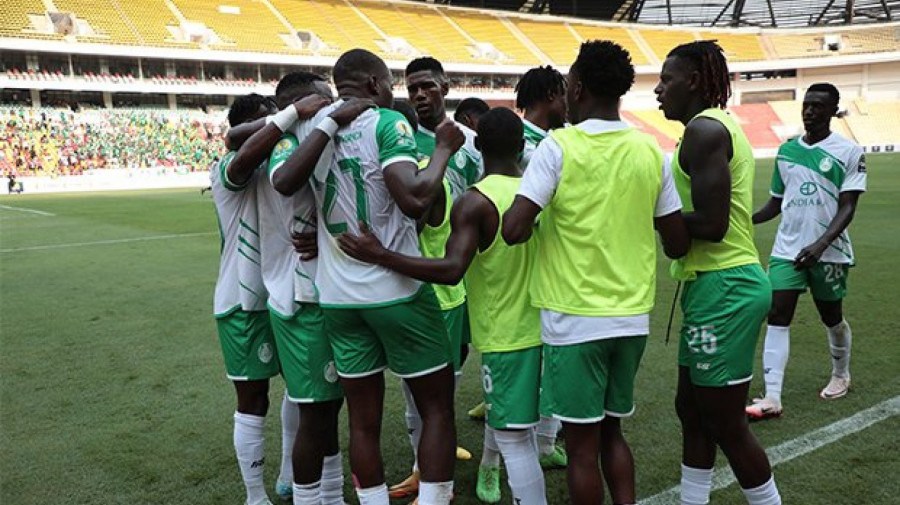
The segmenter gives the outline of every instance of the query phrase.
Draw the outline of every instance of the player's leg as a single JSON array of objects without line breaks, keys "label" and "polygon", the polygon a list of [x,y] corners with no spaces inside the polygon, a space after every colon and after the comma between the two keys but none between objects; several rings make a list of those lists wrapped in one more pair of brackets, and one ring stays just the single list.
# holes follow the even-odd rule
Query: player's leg
[{"label": "player's leg", "polygon": [[405,418],[410,444],[412,448],[414,457],[412,471],[411,475],[399,483],[390,487],[389,494],[392,499],[404,498],[418,494],[419,483],[420,479],[418,467],[418,448],[421,436],[422,420],[409,387],[406,381],[401,380],[401,389],[405,403]]},{"label": "player's leg", "polygon": [[842,301],[847,291],[847,276],[849,272],[849,266],[845,264],[839,264],[819,263],[812,270],[811,289],[815,303],[821,319],[826,328],[832,360],[832,374],[828,385],[819,394],[824,399],[833,399],[845,396],[849,390],[850,384],[850,357],[852,342],[852,334],[850,326],[844,318],[842,307]]},{"label": "player's leg", "polygon": [[288,392],[285,388],[280,412],[282,433],[282,454],[280,470],[276,481],[275,492],[282,501],[292,501],[292,485],[294,480],[293,475],[293,450],[299,428],[300,418],[300,412],[298,407],[294,403],[290,402]]},{"label": "player's leg", "polygon": [[608,376],[604,405],[606,417],[601,422],[601,436],[600,455],[602,470],[608,486],[613,504],[619,505],[636,503],[634,460],[629,446],[621,431],[621,419],[631,416],[635,410],[634,397],[634,381],[646,346],[647,336],[634,336],[606,340],[602,342],[607,349],[606,359]]},{"label": "player's leg", "polygon": [[605,401],[608,376],[607,345],[603,340],[564,346],[545,345],[542,381],[541,400],[544,411],[561,420],[566,434],[565,443],[568,456],[567,479],[571,503],[576,505],[602,502],[603,484],[599,463],[600,451],[600,423],[605,416]]},{"label": "player's leg", "polygon": [[704,505],[708,503],[711,490],[713,469],[716,456],[716,444],[710,433],[705,429],[691,380],[689,367],[681,365],[679,369],[678,383],[675,404],[677,414],[681,424],[682,438],[681,493],[681,504],[686,505]]},{"label": "player's leg", "polygon": [[[468,311],[467,302],[459,306],[448,310],[442,310],[442,317],[446,327],[451,347],[451,354],[454,373],[454,402],[462,380],[462,368],[468,356],[468,346],[471,340],[469,332]],[[457,446],[455,450],[456,458],[461,461],[471,459],[471,453],[463,447]]]},{"label": "player's leg", "polygon": [[420,471],[419,504],[424,505],[446,505],[452,495],[455,460],[456,436],[453,397],[455,384],[449,337],[434,293],[430,286],[424,285],[410,301],[386,307],[365,310],[365,319],[374,330],[383,346],[390,369],[408,383],[422,420],[422,431],[418,451],[418,463]]},{"label": "player's leg", "polygon": [[380,451],[380,440],[384,394],[384,383],[383,370],[388,366],[385,354],[378,337],[366,321],[364,309],[324,309],[325,331],[329,338],[337,370],[347,403],[348,410],[350,445],[350,464],[360,505],[385,505],[389,503],[388,490],[384,480],[383,464]]},{"label": "player's leg", "polygon": [[292,340],[281,347],[282,367],[291,399],[299,404],[300,414],[300,425],[293,451],[293,468],[294,472],[293,495],[295,505],[343,504],[342,492],[343,476],[341,471],[335,481],[334,472],[329,471],[329,483],[323,481],[323,469],[325,457],[330,456],[340,462],[338,447],[338,415],[343,402],[343,393],[339,385],[331,348],[323,330],[324,318],[322,311],[316,304],[303,303],[293,318],[282,322]]},{"label": "player's leg", "polygon": [[482,355],[483,371],[483,385],[486,403],[490,405],[486,423],[493,433],[506,468],[513,503],[525,505],[546,505],[544,476],[540,464],[533,430],[539,419],[539,407],[542,345],[530,348],[507,352],[486,353]]},{"label": "player's leg", "polygon": [[485,423],[484,427],[483,446],[483,452],[481,461],[478,469],[476,487],[476,494],[479,499],[486,503],[497,503],[501,500],[502,494],[500,486],[500,450],[496,438],[495,430]]},{"label": "player's leg", "polygon": [[248,312],[238,311],[216,320],[228,377],[234,382],[237,399],[237,407],[234,416],[233,441],[240,470],[246,491],[248,504],[268,503],[263,480],[264,460],[264,423],[269,404],[268,399],[269,378],[278,373],[279,365],[267,312]]}]

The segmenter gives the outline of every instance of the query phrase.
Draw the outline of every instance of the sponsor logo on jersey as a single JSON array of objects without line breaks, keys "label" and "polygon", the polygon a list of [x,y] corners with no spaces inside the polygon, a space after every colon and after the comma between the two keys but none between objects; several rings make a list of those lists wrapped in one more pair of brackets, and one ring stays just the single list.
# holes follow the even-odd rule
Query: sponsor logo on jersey
[{"label": "sponsor logo on jersey", "polygon": [[815,183],[811,182],[804,182],[799,189],[800,194],[807,196],[814,195],[817,191],[817,187]]},{"label": "sponsor logo on jersey", "polygon": [[261,458],[261,459],[253,461],[251,464],[251,468],[256,468],[263,467],[265,464],[265,458]]},{"label": "sponsor logo on jersey", "polygon": [[271,344],[266,342],[261,344],[257,352],[260,362],[266,364],[270,363],[274,356],[274,352],[273,348]]},{"label": "sponsor logo on jersey", "polygon": [[343,135],[336,135],[336,143],[348,143],[357,141],[362,138],[362,131],[353,131]]},{"label": "sponsor logo on jersey", "polygon": [[864,154],[860,156],[860,157],[857,170],[859,173],[866,173],[866,161],[865,156]]}]

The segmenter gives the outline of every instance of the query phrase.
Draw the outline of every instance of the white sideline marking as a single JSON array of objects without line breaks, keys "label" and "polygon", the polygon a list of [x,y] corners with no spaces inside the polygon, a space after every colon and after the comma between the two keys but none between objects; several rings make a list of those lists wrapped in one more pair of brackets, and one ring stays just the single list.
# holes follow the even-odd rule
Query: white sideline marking
[{"label": "white sideline marking", "polygon": [[32,209],[4,205],[0,205],[0,209],[30,213],[37,214],[43,216],[55,217],[55,214],[43,211]]},{"label": "white sideline marking", "polygon": [[196,233],[174,234],[117,239],[85,242],[58,244],[6,249],[0,249],[0,253],[10,253],[27,251],[46,250],[86,246],[115,244],[146,241],[205,236],[218,234],[215,232],[198,232]]},{"label": "white sideline marking", "polygon": [[[773,447],[766,451],[772,467],[787,462],[807,454],[843,438],[863,430],[879,422],[900,414],[900,394],[848,417]],[[667,490],[639,502],[642,505],[653,505],[676,504],[680,497],[680,486],[675,486]],[[736,478],[729,467],[715,469],[712,487],[713,491],[725,488],[736,482]]]}]

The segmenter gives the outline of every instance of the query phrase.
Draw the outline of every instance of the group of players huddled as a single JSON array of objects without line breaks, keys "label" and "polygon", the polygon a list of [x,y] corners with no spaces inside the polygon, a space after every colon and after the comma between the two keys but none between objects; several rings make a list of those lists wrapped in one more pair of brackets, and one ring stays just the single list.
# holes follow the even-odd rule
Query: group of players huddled
[{"label": "group of players huddled", "polygon": [[[860,147],[828,130],[840,98],[832,85],[811,86],[804,100],[805,135],[781,146],[772,185],[772,200],[753,214],[754,154],[738,122],[724,110],[730,95],[730,76],[722,50],[714,41],[697,41],[673,48],[664,63],[655,93],[667,118],[683,122],[686,131],[672,158],[665,157],[654,139],[623,122],[618,107],[636,77],[628,52],[611,41],[584,42],[566,77],[549,66],[528,70],[515,90],[524,119],[509,109],[466,100],[453,120],[446,117],[448,83],[441,64],[430,56],[413,60],[405,70],[408,104],[394,101],[392,72],[376,54],[357,48],[341,55],[332,72],[338,100],[322,76],[300,72],[284,76],[273,100],[256,94],[237,98],[229,111],[228,153],[210,172],[222,239],[221,266],[215,294],[215,313],[227,371],[238,392],[233,439],[249,505],[269,504],[263,480],[263,426],[268,407],[268,379],[281,372],[287,385],[282,408],[283,456],[275,493],[296,505],[343,504],[343,469],[338,440],[338,414],[346,397],[349,419],[349,463],[359,504],[386,505],[390,498],[413,497],[421,505],[445,505],[464,490],[453,488],[456,441],[454,394],[470,342],[480,353],[486,423],[476,493],[487,504],[500,501],[499,467],[502,455],[514,504],[547,504],[542,467],[567,467],[570,504],[602,504],[605,483],[614,504],[636,504],[634,460],[619,423],[634,412],[633,385],[649,332],[649,314],[655,302],[657,234],[683,288],[676,408],[683,432],[681,504],[708,504],[717,447],[724,452],[750,505],[782,503],[766,454],[749,429],[748,418],[779,414],[789,323],[800,292],[810,287],[828,330],[835,369],[822,398],[842,397],[849,387],[850,330],[840,310],[852,253],[845,231],[865,184],[865,166]],[[387,368],[401,378],[415,463],[411,477],[391,488],[387,486],[379,447]],[[765,355],[767,395],[745,409],[760,326],[769,313]],[[784,212],[768,274],[761,268],[752,225],[774,218]],[[560,425],[565,432],[565,452],[555,444]]]}]

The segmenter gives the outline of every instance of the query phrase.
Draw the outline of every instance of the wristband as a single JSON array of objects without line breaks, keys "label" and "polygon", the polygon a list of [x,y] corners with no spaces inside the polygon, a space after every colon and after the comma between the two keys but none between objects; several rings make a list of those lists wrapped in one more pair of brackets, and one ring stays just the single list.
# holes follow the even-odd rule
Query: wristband
[{"label": "wristband", "polygon": [[284,132],[289,128],[294,125],[298,119],[299,115],[293,104],[292,104],[275,114],[272,122],[278,127],[280,131]]},{"label": "wristband", "polygon": [[329,138],[333,138],[339,127],[338,123],[334,119],[330,117],[326,117],[315,127],[319,130],[326,134]]}]

